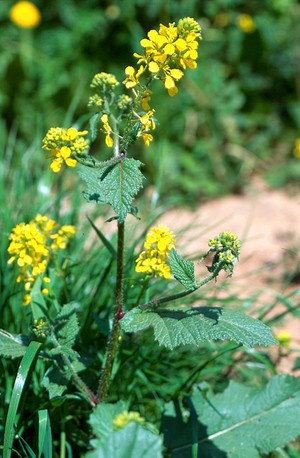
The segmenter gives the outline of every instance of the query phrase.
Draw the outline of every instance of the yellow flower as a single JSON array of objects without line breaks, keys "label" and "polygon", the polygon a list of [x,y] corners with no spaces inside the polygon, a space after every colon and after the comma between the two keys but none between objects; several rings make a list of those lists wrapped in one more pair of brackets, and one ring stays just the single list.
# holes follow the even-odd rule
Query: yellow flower
[{"label": "yellow flower", "polygon": [[256,26],[254,21],[252,17],[250,15],[246,14],[240,14],[239,17],[238,15],[237,24],[241,31],[245,33],[252,33],[256,30]]},{"label": "yellow flower", "polygon": [[58,127],[56,128],[50,128],[43,140],[42,145],[43,149],[50,151],[50,155],[46,157],[51,159],[50,166],[51,170],[56,173],[59,172],[63,163],[70,167],[76,167],[77,161],[74,157],[74,155],[81,154],[88,148],[89,144],[88,140],[83,139],[82,137],[88,134],[88,130],[80,131],[72,127],[67,129]]},{"label": "yellow flower", "polygon": [[279,346],[289,349],[290,347],[292,338],[290,333],[288,331],[282,330],[275,335],[275,337],[279,344]]},{"label": "yellow flower", "polygon": [[103,129],[106,135],[105,140],[107,146],[109,147],[113,147],[114,141],[113,143],[113,139],[111,135],[112,133],[112,129],[110,125],[109,126],[108,116],[107,114],[103,114],[101,118],[101,120],[103,124]]},{"label": "yellow flower", "polygon": [[[18,270],[18,276],[16,282],[24,284],[24,289],[27,293],[24,297],[23,305],[28,305],[31,299],[30,292],[35,281],[38,276],[42,275],[44,283],[50,283],[50,278],[44,275],[50,258],[54,253],[60,249],[65,249],[67,244],[75,233],[75,226],[63,226],[60,228],[54,220],[50,219],[46,216],[38,214],[35,219],[31,221],[27,224],[23,222],[17,225],[12,231],[9,237],[10,243],[8,248],[8,252],[11,256],[7,264],[16,263]],[[48,288],[44,287],[41,293],[48,294]]]},{"label": "yellow flower", "polygon": [[140,423],[144,423],[146,419],[142,418],[138,412],[131,412],[125,411],[115,417],[112,423],[116,430],[117,429],[121,429],[125,427],[128,423],[133,422]]},{"label": "yellow flower", "polygon": [[297,139],[296,139],[294,147],[294,152],[293,150],[294,155],[296,158],[300,158],[300,138],[299,138]]},{"label": "yellow flower", "polygon": [[36,6],[32,2],[26,1],[20,1],[14,4],[10,10],[10,17],[11,21],[15,23],[18,27],[25,28],[34,28],[38,26],[41,20],[41,16],[40,12]]},{"label": "yellow flower", "polygon": [[145,144],[148,147],[153,139],[153,136],[148,132],[155,129],[156,127],[155,122],[153,116],[155,110],[149,110],[147,113],[142,116],[137,116],[141,125],[141,127],[138,133],[138,137],[142,137]]},{"label": "yellow flower", "polygon": [[153,29],[148,32],[147,37],[139,41],[145,52],[141,54],[134,53],[134,57],[138,59],[137,63],[141,64],[137,72],[133,67],[127,67],[125,70],[127,77],[123,82],[127,88],[132,88],[138,84],[140,76],[145,70],[149,71],[153,78],[162,80],[165,87],[171,96],[175,95],[178,91],[176,86],[176,82],[183,77],[183,70],[189,68],[193,69],[197,67],[196,59],[198,58],[198,41],[201,37],[201,29],[198,23],[192,18],[184,18],[179,21],[177,27],[174,22],[166,26],[161,23],[159,31]]},{"label": "yellow flower", "polygon": [[136,272],[141,272],[156,277],[163,277],[166,279],[171,279],[171,273],[170,268],[166,261],[168,257],[170,250],[175,247],[176,240],[174,235],[167,226],[151,227],[146,237],[146,240],[144,244],[144,249],[136,261]]}]

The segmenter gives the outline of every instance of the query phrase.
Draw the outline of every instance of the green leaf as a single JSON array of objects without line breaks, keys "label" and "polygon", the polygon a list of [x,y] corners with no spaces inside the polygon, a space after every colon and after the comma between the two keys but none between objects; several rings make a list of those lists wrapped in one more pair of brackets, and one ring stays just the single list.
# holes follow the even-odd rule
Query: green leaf
[{"label": "green leaf", "polygon": [[[295,439],[300,433],[300,378],[287,375],[279,375],[272,378],[266,386],[258,388],[248,387],[232,381],[224,392],[216,395],[209,389],[203,389],[203,384],[197,387],[190,401],[190,413],[198,418],[198,431],[191,442],[186,441],[180,444],[181,452],[191,450],[191,443],[199,445],[198,455],[210,458],[221,456],[232,458],[242,458],[246,457],[257,458],[267,455],[279,447],[283,447],[289,442]],[[168,413],[169,419],[165,418],[164,426],[168,434],[168,447],[174,450],[179,448],[179,444],[176,438],[176,432],[180,426],[180,414],[177,407],[177,415],[173,409],[173,414]],[[227,452],[220,455],[211,452],[212,446],[220,452]],[[186,456],[172,453],[172,457]],[[172,435],[175,439],[172,444]]]},{"label": "green leaf", "polygon": [[145,427],[143,423],[131,422],[121,429],[115,429],[113,422],[115,417],[126,410],[126,405],[122,402],[115,404],[106,404],[98,405],[90,417],[90,423],[93,427],[93,431],[97,439],[90,442],[94,450],[85,455],[88,458],[162,458],[162,442],[160,437]]},{"label": "green leaf", "polygon": [[65,373],[60,372],[58,368],[54,367],[55,368],[49,368],[45,374],[42,381],[42,386],[46,388],[49,394],[49,398],[51,399],[62,396],[65,391],[66,391],[67,387],[71,375],[70,373],[68,378]]},{"label": "green leaf", "polygon": [[171,272],[176,280],[180,282],[188,291],[196,289],[194,270],[194,264],[192,261],[186,260],[177,253],[175,249],[172,249],[169,255]]},{"label": "green leaf", "polygon": [[30,338],[24,335],[14,335],[0,329],[0,354],[4,357],[16,358],[25,355],[26,351],[31,340]]},{"label": "green leaf", "polygon": [[86,199],[91,202],[102,203],[106,203],[112,206],[118,217],[119,222],[123,222],[127,214],[132,211],[132,203],[134,198],[142,186],[144,177],[140,170],[141,162],[131,158],[125,158],[117,163],[106,167],[102,169],[94,169],[89,167],[79,166],[78,171],[80,176],[87,184],[87,190],[83,194]]},{"label": "green leaf", "polygon": [[60,312],[57,316],[54,322],[54,326],[55,334],[61,346],[61,348],[65,347],[70,348],[74,345],[77,335],[79,331],[79,325],[77,316],[76,312],[78,305],[74,303],[68,303],[70,304],[65,304]]},{"label": "green leaf", "polygon": [[20,401],[22,396],[25,389],[25,385],[32,366],[34,362],[38,355],[41,345],[42,344],[33,340],[29,345],[21,361],[16,378],[13,389],[10,402],[5,426],[4,437],[3,456],[7,458],[11,457],[13,443],[15,435],[17,428],[17,414]]},{"label": "green leaf", "polygon": [[32,312],[34,320],[38,320],[40,318],[47,316],[48,310],[47,305],[46,305],[44,296],[41,291],[42,285],[42,278],[39,276],[36,280],[32,289],[31,294],[31,301],[30,305]]},{"label": "green leaf", "polygon": [[248,316],[239,311],[224,309],[220,307],[195,307],[191,308],[176,310],[141,310],[136,308],[126,313],[120,322],[122,329],[126,332],[137,332],[152,326],[154,333],[154,338],[159,344],[172,350],[181,345],[193,345],[200,346],[203,341],[216,340],[228,340],[243,344],[249,347],[273,345],[277,345],[277,342],[273,336],[269,327],[258,320]]},{"label": "green leaf", "polygon": [[38,415],[38,458],[42,456],[45,458],[52,458],[52,437],[50,421],[47,409],[42,409],[44,410],[39,410]]}]

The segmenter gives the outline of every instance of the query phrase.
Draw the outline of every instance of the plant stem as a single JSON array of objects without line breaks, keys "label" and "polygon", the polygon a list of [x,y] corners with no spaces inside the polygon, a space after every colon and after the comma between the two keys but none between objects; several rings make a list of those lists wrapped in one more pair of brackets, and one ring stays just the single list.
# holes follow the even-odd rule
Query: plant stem
[{"label": "plant stem", "polygon": [[[62,350],[60,357],[61,356],[62,358],[64,363],[67,367],[70,372],[72,378],[77,387],[78,387],[86,399],[90,402],[92,406],[95,406],[96,402],[95,401],[95,396],[93,392],[92,392],[81,378],[77,373],[67,355],[65,355]],[[61,348],[61,346],[56,337],[52,332],[51,340],[57,348]]]},{"label": "plant stem", "polygon": [[181,292],[173,295],[167,296],[149,301],[149,302],[139,306],[140,309],[143,310],[150,308],[153,308],[158,306],[161,304],[181,298],[186,296],[192,293],[200,288],[218,276],[218,275],[223,268],[224,267],[224,263],[220,262],[222,263],[218,263],[218,264],[213,272],[196,286],[193,289]]},{"label": "plant stem", "polygon": [[123,294],[124,272],[124,246],[125,224],[124,222],[118,222],[118,246],[117,250],[118,254],[117,259],[116,285],[115,302],[112,328],[108,344],[105,363],[101,376],[98,389],[96,402],[97,404],[104,401],[108,391],[113,365],[115,355],[118,347],[119,327],[119,322],[121,317],[123,304]]}]

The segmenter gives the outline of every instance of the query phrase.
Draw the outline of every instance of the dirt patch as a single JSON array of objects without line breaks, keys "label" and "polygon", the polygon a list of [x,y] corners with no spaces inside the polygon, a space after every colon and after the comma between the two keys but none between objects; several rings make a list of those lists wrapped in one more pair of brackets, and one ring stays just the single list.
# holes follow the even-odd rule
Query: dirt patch
[{"label": "dirt patch", "polygon": [[[300,281],[299,277],[300,263],[300,193],[289,195],[281,190],[270,190],[260,181],[254,181],[246,191],[244,195],[231,196],[215,199],[203,205],[194,212],[178,209],[168,212],[160,219],[160,223],[167,225],[178,234],[184,228],[182,236],[178,235],[178,248],[181,253],[191,254],[207,251],[207,241],[222,231],[229,230],[237,234],[242,241],[241,256],[227,290],[226,294],[234,292],[241,298],[257,295],[257,306],[269,303],[274,303],[274,309],[270,310],[268,316],[286,311],[287,305],[285,298],[289,292],[294,291],[291,303],[295,306],[300,300]],[[275,330],[284,329],[290,332],[292,339],[292,348],[300,348],[300,320],[289,315]],[[290,372],[295,354],[281,361],[279,368],[280,372]],[[293,282],[288,281],[289,275]],[[296,271],[298,266],[298,275]]]}]

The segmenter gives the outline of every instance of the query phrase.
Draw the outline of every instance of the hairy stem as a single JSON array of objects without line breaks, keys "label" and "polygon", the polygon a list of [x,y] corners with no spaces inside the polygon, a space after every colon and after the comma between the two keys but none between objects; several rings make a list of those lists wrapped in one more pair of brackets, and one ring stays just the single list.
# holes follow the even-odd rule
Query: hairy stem
[{"label": "hairy stem", "polygon": [[124,245],[125,223],[118,222],[118,251],[117,262],[116,285],[115,302],[112,328],[108,344],[105,363],[100,380],[97,395],[97,403],[103,402],[108,392],[114,359],[118,346],[119,326],[119,322],[122,314],[123,300],[124,267]]}]

